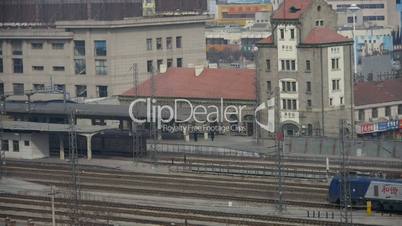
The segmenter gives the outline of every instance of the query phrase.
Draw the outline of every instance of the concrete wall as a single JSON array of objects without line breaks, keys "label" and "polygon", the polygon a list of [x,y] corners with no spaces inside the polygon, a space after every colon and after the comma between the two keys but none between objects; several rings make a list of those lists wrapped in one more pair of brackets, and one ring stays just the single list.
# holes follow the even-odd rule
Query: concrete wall
[{"label": "concrete wall", "polygon": [[[6,158],[27,159],[34,159],[48,157],[49,155],[49,138],[47,134],[35,133],[27,134],[29,133],[14,133],[4,132],[2,138],[3,140],[7,140],[9,145],[9,150],[5,152]],[[19,147],[19,151],[13,150],[13,141],[18,141]],[[26,146],[25,142],[29,142]]]}]

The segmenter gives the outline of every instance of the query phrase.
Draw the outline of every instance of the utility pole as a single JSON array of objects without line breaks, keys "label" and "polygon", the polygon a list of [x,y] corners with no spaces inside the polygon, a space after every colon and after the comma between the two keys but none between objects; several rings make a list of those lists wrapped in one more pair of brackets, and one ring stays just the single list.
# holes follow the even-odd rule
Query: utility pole
[{"label": "utility pole", "polygon": [[[140,147],[139,146],[138,128],[134,121],[132,121],[131,128],[132,138],[133,158],[133,162],[135,162],[136,155],[138,155]],[[133,84],[135,91],[135,97],[138,97],[138,72],[137,63],[134,63],[132,67],[133,73]],[[135,112],[132,113],[136,116],[138,115],[138,112],[136,107],[135,109],[131,109]]]},{"label": "utility pole", "polygon": [[345,150],[345,126],[346,120],[341,119],[339,129],[340,127],[340,145],[342,158],[341,167],[341,175],[340,192],[341,196],[340,201],[340,220],[341,224],[347,226],[352,225],[352,212],[350,188],[349,175],[347,163],[348,159],[347,160],[348,156],[347,150]]},{"label": "utility pole", "polygon": [[283,146],[284,134],[281,127],[280,118],[281,118],[280,113],[280,88],[277,86],[275,90],[275,141],[277,149],[277,168],[278,172],[277,174],[278,180],[278,184],[277,191],[278,199],[276,209],[280,215],[285,209],[286,211],[286,207],[284,203],[283,196],[283,181],[282,166],[283,150]]},{"label": "utility pole", "polygon": [[[156,155],[156,148],[157,130],[157,125],[156,112],[153,112],[152,109],[153,109],[151,106],[151,120],[150,124],[151,132],[151,137],[153,141],[152,150],[152,157],[155,161]],[[155,97],[155,78],[154,80],[155,74],[155,69],[152,65],[151,76],[151,101],[152,103]]]},{"label": "utility pole", "polygon": [[6,164],[5,153],[3,146],[2,140],[3,134],[3,128],[2,121],[4,116],[5,118],[5,113],[6,97],[3,95],[0,96],[1,104],[3,106],[0,106],[0,143],[1,141],[0,148],[0,179],[2,179],[4,175],[4,165]]},{"label": "utility pole", "polygon": [[76,115],[76,109],[74,108],[71,110],[69,122],[70,126],[69,135],[69,155],[71,167],[71,185],[70,183],[71,188],[70,192],[71,192],[70,202],[71,206],[70,208],[71,212],[70,221],[71,219],[70,225],[75,226],[80,226],[80,199],[79,172],[78,156],[77,143],[77,137],[75,125]]}]

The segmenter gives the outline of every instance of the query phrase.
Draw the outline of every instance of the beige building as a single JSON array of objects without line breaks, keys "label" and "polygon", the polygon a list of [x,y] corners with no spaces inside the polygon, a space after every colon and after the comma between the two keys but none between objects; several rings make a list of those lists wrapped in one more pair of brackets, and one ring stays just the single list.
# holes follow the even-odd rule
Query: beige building
[{"label": "beige building", "polygon": [[[65,89],[71,97],[91,98],[117,95],[133,86],[137,77],[137,83],[149,78],[152,71],[156,72],[161,67],[181,67],[191,65],[204,65],[206,60],[204,31],[206,22],[209,18],[205,16],[179,16],[173,17],[132,18],[123,20],[111,21],[96,21],[92,20],[78,21],[57,21],[55,28],[18,28],[12,27],[2,28],[0,32],[0,93],[9,93],[15,95],[23,95],[25,90],[42,89],[51,85],[61,90]],[[136,70],[138,76],[134,76]]]},{"label": "beige building", "polygon": [[[257,101],[262,104],[273,97],[278,97],[279,101],[276,107],[276,111],[280,117],[278,121],[281,129],[289,136],[304,135],[337,136],[339,129],[339,120],[343,119],[352,122],[352,65],[353,41],[341,35],[336,32],[337,13],[323,0],[307,0],[303,1],[293,0],[287,0],[286,4],[282,3],[272,16],[271,21],[273,29],[272,35],[258,43],[257,71],[258,91]],[[269,116],[268,111],[262,111],[258,117],[261,123],[267,125]],[[265,137],[269,136],[266,130],[261,130],[261,135]]]}]

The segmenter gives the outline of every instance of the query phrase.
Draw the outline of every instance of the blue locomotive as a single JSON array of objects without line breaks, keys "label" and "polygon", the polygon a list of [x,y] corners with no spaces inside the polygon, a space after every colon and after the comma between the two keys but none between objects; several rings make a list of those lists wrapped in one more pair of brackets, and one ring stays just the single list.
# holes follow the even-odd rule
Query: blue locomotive
[{"label": "blue locomotive", "polygon": [[[374,210],[383,211],[389,211],[402,212],[402,180],[394,180],[373,178],[362,176],[349,176],[350,186],[350,190],[352,206],[365,206],[367,201],[371,201]],[[341,182],[340,177],[336,176],[332,180],[329,187],[328,199],[330,203],[335,203],[339,204],[340,200]]]}]

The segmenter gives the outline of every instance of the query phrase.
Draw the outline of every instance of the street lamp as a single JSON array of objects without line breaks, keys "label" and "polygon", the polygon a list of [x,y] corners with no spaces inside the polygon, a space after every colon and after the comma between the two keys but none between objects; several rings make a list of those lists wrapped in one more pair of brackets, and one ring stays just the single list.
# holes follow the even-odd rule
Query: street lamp
[{"label": "street lamp", "polygon": [[346,9],[351,12],[352,12],[353,20],[353,32],[354,50],[354,73],[356,77],[357,71],[357,45],[355,36],[356,28],[356,12],[357,12],[361,9],[355,4],[351,4],[351,6]]}]

